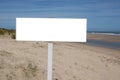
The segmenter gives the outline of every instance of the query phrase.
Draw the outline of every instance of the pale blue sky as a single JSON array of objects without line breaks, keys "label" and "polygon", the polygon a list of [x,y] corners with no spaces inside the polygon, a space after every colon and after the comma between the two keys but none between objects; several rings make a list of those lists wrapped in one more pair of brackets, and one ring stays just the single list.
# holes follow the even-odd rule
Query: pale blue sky
[{"label": "pale blue sky", "polygon": [[16,17],[25,17],[42,18],[52,17],[59,18],[87,18],[88,20],[88,31],[119,31],[120,33],[120,0],[0,0],[0,27],[8,28],[12,29],[11,28],[15,29],[16,25],[15,26],[15,21]]}]

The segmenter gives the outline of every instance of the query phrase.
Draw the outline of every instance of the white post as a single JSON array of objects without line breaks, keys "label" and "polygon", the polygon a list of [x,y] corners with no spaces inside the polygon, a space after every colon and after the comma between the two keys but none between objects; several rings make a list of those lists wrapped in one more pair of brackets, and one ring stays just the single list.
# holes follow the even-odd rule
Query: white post
[{"label": "white post", "polygon": [[48,79],[46,80],[52,80],[52,62],[53,50],[53,43],[52,42],[48,42],[48,75],[47,73],[48,77],[47,76]]}]

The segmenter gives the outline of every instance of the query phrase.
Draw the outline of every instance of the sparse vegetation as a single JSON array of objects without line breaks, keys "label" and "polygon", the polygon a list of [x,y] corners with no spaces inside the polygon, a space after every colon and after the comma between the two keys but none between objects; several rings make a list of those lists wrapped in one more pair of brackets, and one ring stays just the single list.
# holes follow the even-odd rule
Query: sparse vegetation
[{"label": "sparse vegetation", "polygon": [[7,79],[8,80],[12,80],[12,76],[8,75],[6,75]]},{"label": "sparse vegetation", "polygon": [[14,33],[12,33],[11,36],[12,39],[16,39],[16,34]]},{"label": "sparse vegetation", "polygon": [[0,28],[0,35],[4,35],[5,34],[7,30],[3,28]]},{"label": "sparse vegetation", "polygon": [[26,77],[30,77],[30,75],[34,77],[35,76],[37,75],[37,66],[32,64],[33,63],[29,63],[26,68],[23,68],[23,72],[24,72]]},{"label": "sparse vegetation", "polygon": [[16,35],[15,30],[11,29],[0,28],[0,36],[8,35],[13,39],[17,38],[16,37]]}]

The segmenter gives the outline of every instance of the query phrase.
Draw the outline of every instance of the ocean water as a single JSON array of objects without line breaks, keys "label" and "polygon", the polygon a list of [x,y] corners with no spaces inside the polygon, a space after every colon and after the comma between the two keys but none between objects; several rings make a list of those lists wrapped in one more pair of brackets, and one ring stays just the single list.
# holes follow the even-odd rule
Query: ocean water
[{"label": "ocean water", "polygon": [[109,48],[120,50],[120,42],[112,42],[99,40],[88,39],[87,42],[86,44],[85,42],[85,44],[97,46]]}]

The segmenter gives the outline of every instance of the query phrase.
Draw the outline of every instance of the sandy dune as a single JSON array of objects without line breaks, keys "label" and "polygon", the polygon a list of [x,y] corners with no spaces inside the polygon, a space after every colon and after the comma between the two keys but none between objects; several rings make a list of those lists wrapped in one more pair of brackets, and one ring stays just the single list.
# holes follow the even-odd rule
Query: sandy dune
[{"label": "sandy dune", "polygon": [[47,66],[47,45],[46,43],[32,42],[16,42],[15,40],[9,39],[0,39],[0,80],[46,80],[47,78],[46,79],[47,73],[46,75],[47,70],[46,72]]},{"label": "sandy dune", "polygon": [[[53,80],[120,80],[120,50],[116,50],[99,47],[92,46],[79,43],[62,43],[54,42],[54,46],[53,65]],[[11,39],[4,38],[0,38],[0,80],[47,80],[47,42],[16,42],[15,40]]]},{"label": "sandy dune", "polygon": [[[86,45],[74,43],[59,43],[55,45],[54,52],[54,69],[53,76],[58,80],[119,80],[120,78],[120,51],[113,50],[109,49],[100,48],[98,47],[94,47]],[[116,55],[113,55],[114,54]]]}]

